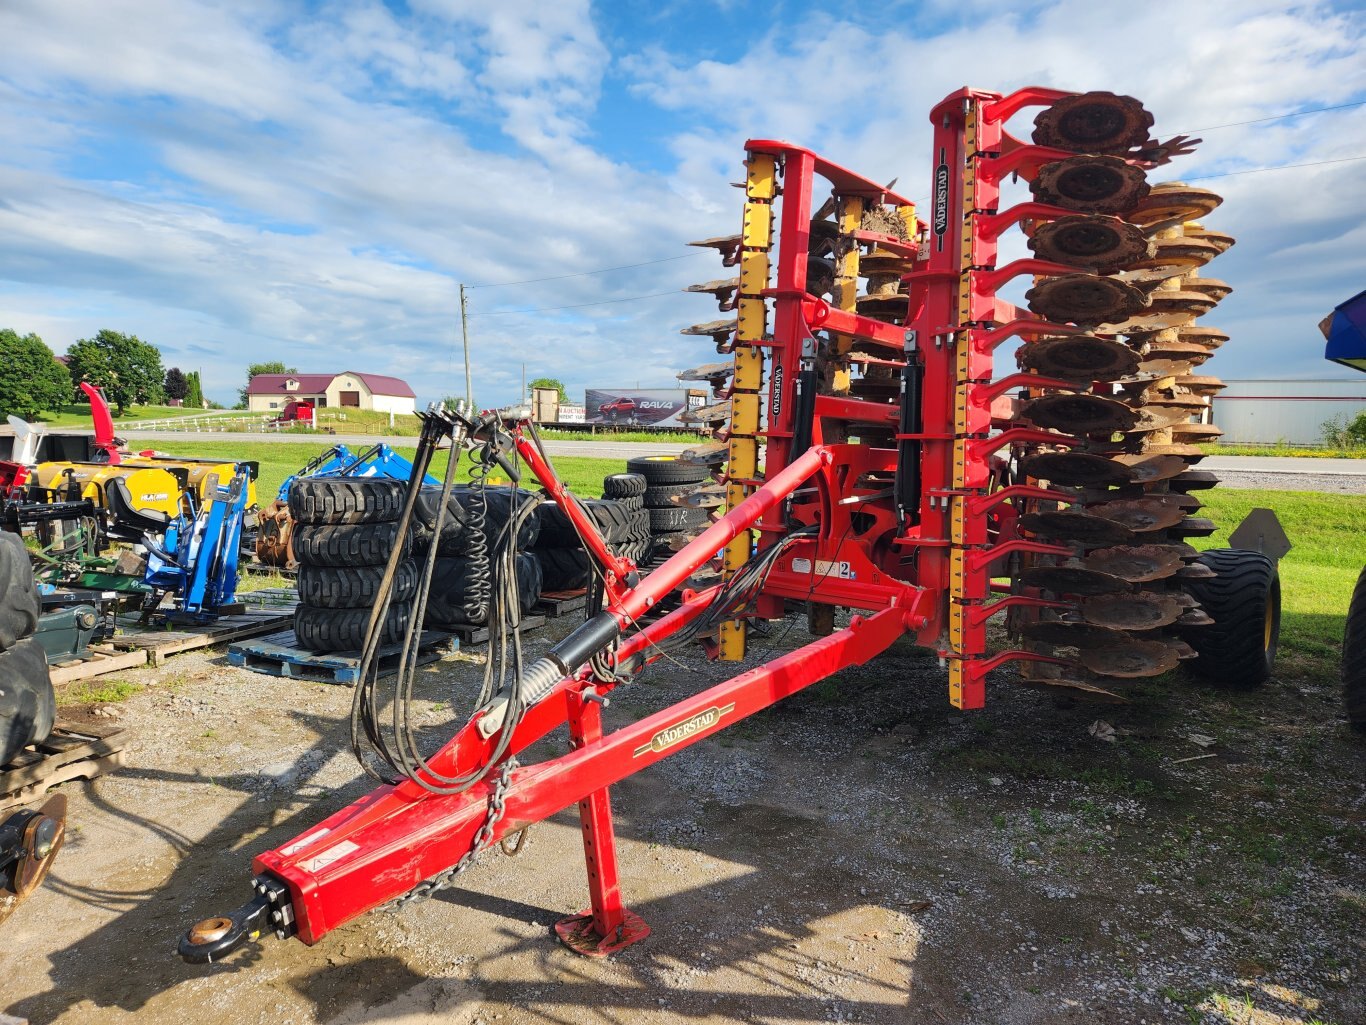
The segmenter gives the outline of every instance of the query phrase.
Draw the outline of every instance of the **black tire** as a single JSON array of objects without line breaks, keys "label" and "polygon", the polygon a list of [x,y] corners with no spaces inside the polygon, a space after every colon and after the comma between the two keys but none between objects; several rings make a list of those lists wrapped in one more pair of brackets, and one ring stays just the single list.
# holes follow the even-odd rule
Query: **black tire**
[{"label": "black tire", "polygon": [[[581,503],[608,544],[616,544],[629,539],[633,528],[633,518],[640,511],[630,509],[618,501],[607,499],[582,499]],[[541,510],[541,532],[537,548],[581,548],[581,542],[568,517],[556,503],[546,503]]]},{"label": "black tire", "polygon": [[679,485],[662,485],[649,487],[644,494],[644,505],[648,508],[672,508],[677,506],[671,499],[689,494],[697,489],[698,483]]},{"label": "black tire", "polygon": [[[447,515],[442,532],[442,542],[446,543],[463,541],[466,530],[467,512],[460,490],[453,488],[447,502]],[[414,505],[414,523],[429,534],[434,532],[440,505],[441,488],[428,486],[420,489]]]},{"label": "black tire", "polygon": [[32,562],[20,536],[16,534],[0,531],[0,651],[7,650],[36,630],[40,613],[40,603],[32,568]]},{"label": "black tire", "polygon": [[589,560],[587,554],[580,549],[566,548],[535,549],[533,553],[539,563],[542,573],[542,590],[548,592],[578,590],[587,586],[590,578]]},{"label": "black tire", "polygon": [[[338,567],[383,566],[399,542],[397,522],[324,525],[299,524],[294,528],[293,541],[295,557],[301,565]],[[404,556],[409,552],[411,538],[406,535],[402,540]]]},{"label": "black tire", "polygon": [[[316,652],[358,652],[363,646],[371,612],[370,608],[351,608],[347,609],[323,608],[300,604],[295,608],[294,623],[295,635],[301,647]],[[406,630],[412,607],[406,603],[396,603],[390,606],[383,624],[382,644],[392,644],[400,642]]]},{"label": "black tire", "polygon": [[699,464],[681,461],[675,456],[660,455],[635,457],[628,460],[627,465],[628,472],[643,476],[650,487],[668,485],[700,483],[708,478],[709,474],[708,468]]},{"label": "black tire", "polygon": [[[487,614],[470,618],[465,607],[474,579],[468,562],[463,559],[437,559],[424,616],[424,628],[447,630],[462,626],[480,625],[487,621]],[[535,554],[519,552],[516,557],[516,570],[519,593],[519,605],[524,616],[537,606],[543,587],[541,564]]]},{"label": "black tire", "polygon": [[[334,609],[349,608],[369,608],[376,602],[380,583],[385,571],[383,566],[336,567],[312,565],[301,565],[297,578],[297,589],[300,601],[313,607]],[[416,562],[406,559],[397,568],[391,602],[396,603],[408,603],[417,589],[418,573]]]},{"label": "black tire", "polygon": [[[492,550],[503,536],[507,523],[514,508],[520,512],[527,503],[539,501],[540,496],[524,489],[490,485],[485,489],[487,498],[485,517],[485,532]],[[537,507],[523,519],[516,541],[518,550],[528,550],[536,544],[541,530],[544,505]],[[458,496],[468,515],[477,501],[477,490],[470,486],[466,485],[453,490],[453,496]],[[449,551],[453,556],[461,551]]]},{"label": "black tire", "polygon": [[330,477],[303,477],[295,480],[290,488],[288,499],[291,516],[300,524],[352,524],[385,522],[397,519],[402,509],[405,486],[404,482],[388,478]]},{"label": "black tire", "polygon": [[1366,733],[1366,569],[1363,569],[1357,581],[1348,610],[1342,652],[1342,675],[1345,705],[1349,722],[1355,731]]},{"label": "black tire", "polygon": [[674,506],[649,509],[651,531],[656,535],[669,533],[686,532],[705,528],[710,522],[707,512],[701,509],[692,509]]},{"label": "black tire", "polygon": [[636,473],[611,474],[603,479],[603,497],[610,499],[627,499],[643,496],[647,487],[647,481],[643,475]]},{"label": "black tire", "polygon": [[1213,578],[1185,580],[1184,587],[1214,622],[1182,631],[1182,636],[1199,655],[1186,665],[1195,676],[1215,684],[1239,690],[1252,690],[1271,679],[1277,647],[1280,621],[1280,584],[1275,562],[1258,552],[1231,549],[1214,549],[1203,552],[1196,561],[1214,571]]},{"label": "black tire", "polygon": [[55,717],[55,695],[50,679],[45,649],[32,637],[18,641],[0,655],[0,766],[8,764],[29,744],[46,740],[52,730]]}]

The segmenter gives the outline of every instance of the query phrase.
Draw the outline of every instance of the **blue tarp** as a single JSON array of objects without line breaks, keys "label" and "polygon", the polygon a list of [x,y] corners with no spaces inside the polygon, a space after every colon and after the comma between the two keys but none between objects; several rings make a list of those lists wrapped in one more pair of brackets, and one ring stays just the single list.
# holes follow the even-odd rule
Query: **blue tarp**
[{"label": "blue tarp", "polygon": [[1366,372],[1366,290],[1340,304],[1319,326],[1327,341],[1325,355],[1326,359]]}]

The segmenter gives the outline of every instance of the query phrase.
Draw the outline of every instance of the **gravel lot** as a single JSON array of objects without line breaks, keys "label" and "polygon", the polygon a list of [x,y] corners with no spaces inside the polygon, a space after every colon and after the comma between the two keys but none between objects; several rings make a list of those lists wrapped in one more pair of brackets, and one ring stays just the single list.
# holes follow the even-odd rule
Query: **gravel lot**
[{"label": "gravel lot", "polygon": [[1219,469],[1217,473],[1220,487],[1243,490],[1276,490],[1350,494],[1357,495],[1366,494],[1366,476],[1358,474],[1320,473],[1256,472]]},{"label": "gravel lot", "polygon": [[[697,1022],[1208,1023],[1355,1023],[1365,1020],[1366,746],[1347,731],[1332,683],[1288,674],[1253,694],[1226,694],[1180,680],[1136,685],[1130,706],[1068,706],[999,679],[983,712],[955,713],[936,660],[909,646],[825,682],[615,787],[625,898],[655,929],[649,940],[608,961],[581,960],[553,942],[550,924],[587,904],[576,816],[564,813],[533,831],[526,856],[485,855],[459,888],[399,913],[373,912],[311,947],[271,939],[219,966],[187,967],[173,957],[175,938],[191,921],[235,907],[246,898],[251,854],[282,843],[367,790],[345,745],[348,689],[281,680],[228,667],[220,653],[191,653],[125,678],[146,687],[121,704],[67,708],[72,716],[110,709],[135,739],[127,768],[92,783],[70,787],[72,836],[46,886],[5,924],[8,941],[0,955],[0,1009],[38,1023],[458,1023]],[[614,698],[608,718],[624,723],[734,671],[694,659],[653,671]],[[450,734],[450,705],[461,705],[478,668],[467,654],[421,673],[432,740]],[[809,639],[795,623],[756,645],[751,662]],[[1091,734],[1097,719],[1115,728],[1112,743]],[[568,624],[534,635],[537,651]]]}]

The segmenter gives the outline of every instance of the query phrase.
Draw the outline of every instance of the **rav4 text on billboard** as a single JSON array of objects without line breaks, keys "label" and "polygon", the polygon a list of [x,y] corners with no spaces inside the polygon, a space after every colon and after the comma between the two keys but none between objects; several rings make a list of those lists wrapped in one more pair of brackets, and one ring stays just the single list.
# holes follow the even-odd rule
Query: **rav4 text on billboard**
[{"label": "rav4 text on billboard", "polygon": [[701,406],[704,400],[699,396],[689,397],[687,391],[679,389],[615,390],[589,388],[586,392],[585,404],[586,422],[594,424],[669,427],[689,427],[678,418],[690,406]]}]

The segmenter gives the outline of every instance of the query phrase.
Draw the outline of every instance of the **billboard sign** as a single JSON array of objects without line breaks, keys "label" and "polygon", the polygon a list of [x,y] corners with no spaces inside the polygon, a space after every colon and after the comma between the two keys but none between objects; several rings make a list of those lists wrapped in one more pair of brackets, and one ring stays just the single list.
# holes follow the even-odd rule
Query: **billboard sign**
[{"label": "billboard sign", "polygon": [[681,389],[624,389],[620,390],[588,389],[585,400],[585,422],[592,424],[686,428],[691,426],[680,421],[678,417],[692,405],[702,405],[704,400]]}]

